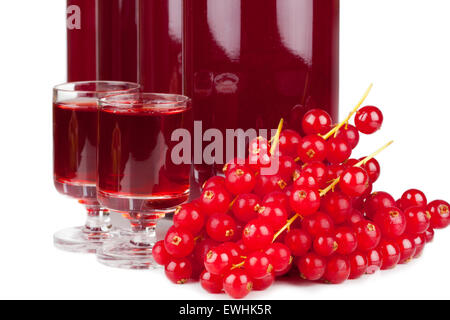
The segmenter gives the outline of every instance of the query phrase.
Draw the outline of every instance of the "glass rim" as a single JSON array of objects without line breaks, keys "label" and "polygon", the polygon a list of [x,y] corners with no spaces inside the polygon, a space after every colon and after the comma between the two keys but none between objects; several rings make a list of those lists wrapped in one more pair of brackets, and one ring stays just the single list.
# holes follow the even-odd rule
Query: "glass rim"
[{"label": "glass rim", "polygon": [[[137,90],[141,89],[141,85],[133,82],[119,81],[95,80],[90,81],[83,81],[67,82],[59,84],[53,87],[53,91],[57,92],[77,93],[86,94],[107,93],[116,94],[125,93],[131,90]],[[124,88],[119,90],[78,90],[74,88],[77,85],[87,85],[90,84],[97,84],[112,85],[121,86],[119,85],[129,86],[128,88]]]},{"label": "glass rim", "polygon": [[[100,108],[120,108],[138,106],[150,109],[158,109],[163,108],[167,110],[178,109],[185,109],[189,108],[190,98],[184,95],[179,94],[157,93],[135,92],[137,93],[115,94],[109,95],[99,99],[99,104]],[[125,99],[138,100],[137,102],[129,101],[124,102]],[[154,102],[158,101],[158,103]]]}]

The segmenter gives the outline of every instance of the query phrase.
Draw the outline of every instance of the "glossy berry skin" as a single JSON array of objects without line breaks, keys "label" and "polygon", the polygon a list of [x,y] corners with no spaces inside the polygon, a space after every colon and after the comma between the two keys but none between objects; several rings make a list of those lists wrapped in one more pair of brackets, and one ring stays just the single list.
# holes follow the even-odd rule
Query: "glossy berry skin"
[{"label": "glossy berry skin", "polygon": [[252,192],[256,184],[256,179],[253,173],[249,168],[243,166],[239,167],[233,169],[228,172],[225,178],[225,187],[231,194],[235,195],[248,193]]},{"label": "glossy berry skin", "polygon": [[349,145],[353,150],[357,145],[358,145],[360,137],[359,132],[356,128],[355,126],[348,124],[339,129],[339,130],[337,134],[337,137],[344,139]]},{"label": "glossy berry skin", "polygon": [[245,270],[241,269],[235,269],[226,274],[223,280],[223,287],[226,293],[230,296],[235,299],[241,299],[247,296],[253,289],[253,284],[252,280],[249,275]]},{"label": "glossy berry skin", "polygon": [[366,272],[366,274],[373,274],[380,270],[383,263],[383,258],[381,254],[378,249],[372,249],[367,252],[367,256],[368,266]]},{"label": "glossy berry skin", "polygon": [[419,234],[413,239],[415,246],[416,250],[414,256],[414,258],[419,258],[422,254],[426,244],[426,238],[424,234]]},{"label": "glossy berry skin", "polygon": [[327,133],[330,129],[332,124],[332,120],[330,115],[325,111],[321,109],[312,109],[305,114],[302,121],[302,129],[305,134],[312,135],[323,134]]},{"label": "glossy berry skin", "polygon": [[350,197],[341,192],[330,192],[323,198],[322,203],[322,210],[330,215],[333,220],[335,224],[341,224],[347,221],[349,216],[352,211],[352,203]]},{"label": "glossy berry skin", "polygon": [[328,166],[327,179],[327,181],[332,181],[336,179],[342,175],[343,174],[346,167],[342,164],[332,164]]},{"label": "glossy berry skin", "polygon": [[424,234],[426,241],[426,243],[430,243],[433,242],[435,234],[435,231],[431,228],[429,228]]},{"label": "glossy berry skin", "polygon": [[[366,163],[361,166],[367,173],[369,177],[369,179],[372,184],[376,182],[378,179],[381,173],[381,168],[379,162],[374,158],[370,159]],[[366,158],[362,158],[358,160],[361,161],[365,159]]]},{"label": "glossy berry skin", "polygon": [[402,264],[406,263],[414,257],[416,251],[416,247],[414,241],[412,237],[408,235],[404,235],[397,239],[397,244],[399,248],[400,252],[400,259],[398,263]]},{"label": "glossy berry skin", "polygon": [[262,278],[258,279],[252,279],[253,283],[253,290],[258,291],[263,291],[269,288],[275,281],[275,276],[273,273],[269,273],[271,274],[268,274]]},{"label": "glossy berry skin", "polygon": [[[235,158],[226,163],[223,168],[222,171],[225,175],[231,170],[232,170],[237,167],[241,167],[248,164],[248,162],[246,159],[236,158]],[[223,178],[223,188],[225,183],[225,178]],[[209,180],[216,178],[214,177]],[[204,186],[204,190],[206,189]]]},{"label": "glossy berry skin", "polygon": [[282,205],[273,203],[269,203],[260,208],[259,213],[258,211],[259,218],[267,223],[271,226],[273,230],[278,230],[282,228],[287,222],[288,218],[288,214],[286,210]]},{"label": "glossy berry skin", "polygon": [[215,248],[219,246],[219,243],[209,238],[208,238],[201,240],[196,242],[196,243],[192,256],[192,260],[193,264],[201,264],[202,268],[204,265],[205,257],[211,249]]},{"label": "glossy berry skin", "polygon": [[368,262],[366,254],[362,253],[353,253],[349,256],[350,268],[350,274],[349,279],[354,280],[352,279],[357,279],[364,275],[366,273],[368,266]]},{"label": "glossy berry skin", "polygon": [[249,222],[246,226],[243,231],[242,238],[243,243],[247,249],[252,251],[261,250],[265,248],[271,244],[274,236],[274,232],[271,226],[267,223],[258,219]]},{"label": "glossy berry skin", "polygon": [[367,198],[365,204],[364,208],[368,217],[373,218],[376,212],[382,209],[396,206],[396,202],[394,198],[389,194],[385,192],[374,192]]},{"label": "glossy berry skin", "polygon": [[255,251],[247,256],[247,258],[245,261],[245,269],[249,275],[253,279],[259,279],[265,277],[266,275],[274,272],[274,269],[268,256],[264,253],[259,251]]},{"label": "glossy berry skin", "polygon": [[330,234],[320,234],[315,238],[313,242],[313,246],[314,252],[323,257],[328,257],[334,254],[338,249],[338,244],[334,235]]},{"label": "glossy berry skin", "polygon": [[326,185],[328,181],[327,182],[328,169],[326,165],[322,162],[313,161],[315,162],[306,163],[303,167],[303,171],[306,172],[311,173],[316,180],[320,187]]},{"label": "glossy berry skin", "polygon": [[211,215],[215,213],[225,213],[228,211],[231,200],[229,193],[224,188],[220,187],[215,187],[205,190],[204,190],[200,198],[200,204],[202,212],[207,215]]},{"label": "glossy berry skin", "polygon": [[268,140],[263,137],[259,136],[252,140],[249,144],[249,151],[250,155],[267,154],[269,153],[269,149],[270,149]]},{"label": "glossy berry skin", "polygon": [[240,263],[244,254],[242,250],[238,244],[234,242],[227,242],[222,244],[219,246],[226,249],[229,251],[233,264],[237,264]]},{"label": "glossy berry skin", "polygon": [[206,230],[209,237],[214,240],[220,242],[232,241],[237,233],[237,227],[236,223],[232,217],[227,214],[218,213],[218,214],[211,215],[206,224]]},{"label": "glossy berry skin", "polygon": [[375,214],[374,218],[374,222],[379,226],[384,237],[394,239],[401,236],[405,232],[407,223],[405,214],[400,209],[395,207],[385,208],[380,210]]},{"label": "glossy berry skin", "polygon": [[261,201],[259,197],[253,194],[240,194],[236,199],[232,207],[232,211],[235,218],[240,221],[246,223],[258,217],[258,212],[261,208]]},{"label": "glossy berry skin", "polygon": [[352,153],[352,149],[346,140],[342,138],[338,137],[332,137],[328,139],[326,147],[326,158],[330,164],[336,164],[341,163],[350,158]]},{"label": "glossy berry skin", "polygon": [[339,182],[339,186],[342,192],[351,197],[357,197],[362,196],[366,192],[369,187],[370,182],[369,177],[367,173],[363,168],[355,167],[350,167],[344,171]]},{"label": "glossy berry skin", "polygon": [[422,191],[415,189],[412,189],[405,191],[400,199],[401,207],[404,211],[405,210],[410,207],[417,206],[426,206],[427,204],[427,199],[425,195]]},{"label": "glossy berry skin", "polygon": [[196,206],[190,203],[178,207],[175,211],[173,218],[174,226],[178,228],[182,228],[190,232],[194,235],[197,235],[203,228],[205,224],[205,216],[201,210]]},{"label": "glossy berry skin", "polygon": [[220,187],[224,188],[225,186],[225,178],[221,176],[216,176],[212,177],[205,182],[202,187],[202,190],[205,190],[216,187]]},{"label": "glossy berry skin", "polygon": [[262,202],[262,206],[269,204],[278,204],[283,207],[286,211],[290,210],[289,203],[289,199],[285,193],[277,191],[278,192],[273,192],[268,194],[264,197]]},{"label": "glossy berry skin", "polygon": [[231,251],[226,247],[219,246],[210,250],[205,256],[204,265],[206,270],[211,273],[217,275],[222,275],[227,272],[231,269],[233,263],[233,259]]},{"label": "glossy berry skin", "polygon": [[293,157],[287,156],[280,156],[278,159],[278,165],[279,165],[277,174],[285,181],[290,182],[297,167],[297,165]]},{"label": "glossy berry skin", "polygon": [[164,244],[167,251],[170,255],[176,258],[181,258],[189,256],[194,250],[195,242],[193,235],[189,232],[181,228],[177,228],[173,226],[168,231],[165,237]]},{"label": "glossy berry skin", "polygon": [[256,184],[254,189],[254,193],[259,196],[263,197],[269,193],[282,191],[287,187],[287,183],[278,175],[258,175],[256,178]]},{"label": "glossy berry skin", "polygon": [[417,206],[415,207],[411,207],[405,210],[405,214],[407,225],[406,232],[410,234],[415,235],[423,233],[428,230],[430,226],[431,214],[426,207]]},{"label": "glossy berry skin", "polygon": [[344,282],[349,279],[350,274],[351,270],[350,263],[347,257],[340,256],[333,256],[328,260],[327,265],[326,271],[324,275],[324,280],[332,284],[339,284]]},{"label": "glossy berry skin", "polygon": [[223,278],[222,276],[213,274],[205,270],[201,275],[200,278],[200,282],[202,287],[208,292],[212,294],[218,294],[223,292]]},{"label": "glossy berry skin", "polygon": [[326,259],[314,253],[310,253],[300,258],[297,262],[297,267],[300,273],[301,278],[305,280],[314,281],[320,280],[324,275],[326,270],[326,266],[327,262]]},{"label": "glossy berry skin", "polygon": [[322,161],[326,159],[327,153],[327,143],[324,139],[319,136],[315,135],[311,135],[304,137],[299,145],[297,154],[301,161],[305,163],[316,161]]},{"label": "glossy berry skin", "polygon": [[300,144],[302,138],[301,137],[297,132],[293,130],[287,129],[288,130],[283,130],[280,135],[279,142],[279,146],[278,144],[280,154],[284,156],[296,157],[299,144]]},{"label": "glossy berry skin", "polygon": [[358,223],[354,228],[354,230],[356,233],[358,244],[358,251],[366,252],[377,247],[381,240],[381,231],[377,225],[372,222],[364,220]]},{"label": "glossy berry skin", "polygon": [[396,241],[397,240],[383,240],[380,244],[378,248],[380,253],[383,258],[383,263],[381,269],[382,270],[386,270],[394,268],[399,262],[400,260],[400,249]]},{"label": "glossy berry skin", "polygon": [[285,245],[290,249],[292,256],[302,256],[306,254],[310,249],[312,245],[312,238],[308,233],[303,230],[299,229],[291,229],[286,235],[284,241]]},{"label": "glossy berry skin", "polygon": [[362,108],[356,113],[355,118],[355,125],[358,130],[362,133],[367,134],[373,134],[381,128],[383,121],[383,115],[381,111],[377,107],[371,106],[367,106]]},{"label": "glossy berry skin", "polygon": [[280,273],[285,271],[289,267],[292,262],[293,258],[290,250],[287,246],[281,243],[273,243],[265,249],[265,253],[268,257],[273,267],[275,273]]},{"label": "glossy berry skin", "polygon": [[431,227],[434,229],[443,229],[450,225],[450,206],[447,202],[440,200],[435,200],[428,204],[427,208],[431,215]]},{"label": "glossy berry skin", "polygon": [[365,220],[364,215],[363,217],[362,213],[355,209],[353,209],[351,214],[350,215],[348,219],[348,224],[352,227],[356,226],[358,223]]},{"label": "glossy berry skin", "polygon": [[319,190],[320,186],[313,174],[308,172],[302,171],[294,179],[294,184],[293,184],[295,188],[307,188],[315,190]]},{"label": "glossy berry skin", "polygon": [[290,205],[292,210],[299,214],[303,216],[307,216],[317,212],[320,206],[321,201],[319,192],[315,190],[306,188],[296,188],[294,189],[290,198]]},{"label": "glossy berry skin", "polygon": [[191,278],[192,272],[192,266],[190,261],[186,258],[171,258],[165,266],[165,274],[169,280],[176,284],[183,284],[187,282]]},{"label": "glossy berry skin", "polygon": [[357,248],[358,244],[356,234],[351,228],[347,227],[341,227],[337,229],[336,228],[334,235],[336,241],[338,245],[337,253],[343,255],[348,255],[354,252]]},{"label": "glossy berry skin", "polygon": [[156,242],[152,249],[152,255],[156,263],[160,265],[166,265],[169,261],[171,257],[170,255],[165,248],[164,243],[164,239],[160,241]]},{"label": "glossy berry skin", "polygon": [[332,219],[329,215],[322,212],[316,212],[315,214],[308,216],[304,218],[301,224],[303,230],[304,230],[313,237],[315,237],[320,234],[329,233],[334,230],[334,223]]}]

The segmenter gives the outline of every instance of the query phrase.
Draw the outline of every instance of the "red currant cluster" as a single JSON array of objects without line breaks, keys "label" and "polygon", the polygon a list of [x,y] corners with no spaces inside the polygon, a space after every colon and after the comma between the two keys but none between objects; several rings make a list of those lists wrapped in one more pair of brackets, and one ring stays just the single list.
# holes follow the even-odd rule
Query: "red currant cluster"
[{"label": "red currant cluster", "polygon": [[[293,130],[280,130],[271,142],[260,137],[250,143],[249,158],[244,161],[235,160],[224,166],[224,176],[215,176],[204,184],[201,198],[181,206],[174,213],[174,223],[163,240],[154,245],[153,254],[156,262],[164,266],[167,277],[175,283],[181,284],[191,279],[199,279],[203,288],[211,293],[225,292],[234,298],[244,298],[251,290],[263,290],[272,285],[276,277],[282,277],[295,268],[303,279],[336,284],[384,269],[389,269],[420,256],[425,244],[433,240],[434,229],[447,227],[450,223],[450,204],[440,200],[428,203],[424,193],[414,189],[406,191],[398,201],[386,192],[372,192],[372,186],[380,176],[380,165],[375,158],[387,145],[371,156],[358,160],[350,158],[353,150],[358,145],[360,133],[371,134],[380,129],[384,117],[378,108],[370,106],[359,109],[361,102],[345,121],[333,127],[331,117],[323,110],[313,109],[305,115],[302,124],[305,137]],[[260,170],[269,164],[276,155],[280,160],[277,174],[263,175]],[[347,124],[355,113],[355,126]]]}]

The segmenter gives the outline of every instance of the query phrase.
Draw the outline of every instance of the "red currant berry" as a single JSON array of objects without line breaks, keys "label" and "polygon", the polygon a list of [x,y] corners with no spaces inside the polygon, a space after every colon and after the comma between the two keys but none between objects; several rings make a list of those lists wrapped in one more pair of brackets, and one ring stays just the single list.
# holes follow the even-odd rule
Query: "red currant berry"
[{"label": "red currant berry", "polygon": [[367,173],[363,168],[356,167],[352,167],[345,170],[341,177],[339,184],[341,190],[347,195],[351,197],[357,197],[361,196],[366,192],[369,187],[369,177]]},{"label": "red currant berry", "polygon": [[199,208],[189,203],[181,206],[178,206],[174,213],[173,220],[174,226],[178,228],[182,228],[190,232],[195,235],[199,233],[203,228],[205,224],[205,215],[201,212]]},{"label": "red currant berry", "polygon": [[283,155],[294,157],[296,157],[299,144],[300,144],[302,138],[301,137],[296,131],[287,129],[289,130],[283,130],[281,134],[280,133],[279,144],[279,152]]},{"label": "red currant berry", "polygon": [[228,211],[231,200],[229,193],[225,189],[221,187],[216,187],[204,190],[200,198],[201,204],[201,211],[207,215],[211,215],[215,213],[225,213]]},{"label": "red currant berry", "polygon": [[302,220],[302,228],[312,236],[312,237],[316,237],[317,235],[331,232],[334,228],[334,222],[330,216],[322,212],[318,212],[314,214],[306,217]]},{"label": "red currant berry", "polygon": [[344,169],[347,168],[353,167],[354,166],[360,162],[361,161],[356,159],[350,158],[352,159],[348,159],[341,164],[344,166]]},{"label": "red currant berry", "polygon": [[415,206],[417,207],[411,207],[405,210],[405,214],[407,223],[407,227],[406,231],[410,234],[414,235],[423,233],[427,231],[430,226],[431,214],[425,207]]},{"label": "red currant berry", "polygon": [[352,253],[356,250],[358,245],[356,233],[350,228],[346,227],[339,227],[335,232],[335,239],[338,245],[337,253],[343,255],[348,255]]},{"label": "red currant berry", "polygon": [[312,109],[305,114],[302,121],[302,127],[305,134],[314,135],[327,133],[330,130],[332,122],[331,116],[325,111],[321,109]]},{"label": "red currant berry", "polygon": [[355,226],[360,222],[365,220],[363,215],[362,214],[362,213],[355,209],[353,209],[352,212],[349,217],[348,221],[350,225],[350,226],[354,227]]},{"label": "red currant berry", "polygon": [[326,146],[327,144],[325,140],[319,136],[315,135],[310,135],[303,138],[298,148],[298,156],[302,162],[307,163],[315,161],[324,161],[327,155],[327,150]]},{"label": "red currant berry", "polygon": [[268,256],[264,253],[259,251],[255,251],[248,256],[245,262],[245,269],[248,273],[251,278],[255,279],[259,279],[265,277],[266,275],[274,272],[274,269]]},{"label": "red currant berry", "polygon": [[381,269],[381,270],[385,270],[394,268],[398,263],[400,260],[400,249],[396,241],[397,240],[384,240],[380,243],[379,247],[379,251],[381,254],[383,258],[383,263]]},{"label": "red currant berry", "polygon": [[435,233],[435,232],[431,227],[423,234],[425,235],[426,243],[430,243],[433,242]]},{"label": "red currant berry", "polygon": [[354,253],[349,256],[350,268],[351,272],[350,273],[349,279],[357,279],[364,275],[366,272],[368,268],[368,261],[366,255],[361,253]]},{"label": "red currant berry", "polygon": [[318,191],[306,188],[295,188],[290,198],[290,205],[293,211],[304,216],[310,215],[314,213],[319,209],[321,200],[320,199],[320,195]]},{"label": "red currant berry", "polygon": [[425,195],[422,191],[415,189],[411,189],[404,192],[400,200],[401,206],[403,210],[405,210],[410,207],[415,206],[426,206],[427,204],[427,199]]},{"label": "red currant berry", "polygon": [[366,274],[373,274],[380,270],[383,263],[383,259],[378,249],[372,249],[367,252],[368,268],[367,266]]},{"label": "red currant berry", "polygon": [[332,164],[328,166],[327,179],[327,181],[332,181],[336,179],[342,175],[344,173],[345,167],[343,164]]},{"label": "red currant berry", "polygon": [[297,262],[297,266],[300,273],[301,278],[305,280],[314,281],[320,280],[325,274],[327,261],[322,257],[314,253],[310,253],[300,258]]},{"label": "red currant berry", "polygon": [[268,274],[262,278],[258,279],[253,279],[253,290],[258,291],[263,291],[269,288],[275,281],[275,276],[273,273],[269,273],[271,274]]},{"label": "red currant berry", "polygon": [[242,259],[242,257],[244,254],[240,247],[237,243],[231,242],[227,242],[220,245],[222,247],[228,249],[231,255],[232,260],[233,264],[238,264]]},{"label": "red currant berry", "polygon": [[225,180],[225,184],[226,188],[231,194],[236,195],[240,194],[249,193],[253,190],[256,184],[256,180],[254,175],[252,171],[246,167],[242,166],[243,167],[238,167],[228,171]]},{"label": "red currant berry", "polygon": [[171,258],[168,262],[165,267],[165,274],[169,280],[176,284],[184,284],[191,278],[192,274],[192,266],[190,261],[186,258],[178,258],[180,259]]},{"label": "red currant berry", "polygon": [[[231,160],[225,164],[222,170],[225,175],[231,170],[237,167],[239,167],[243,166],[247,164],[247,161],[244,159],[238,158],[236,158]],[[222,185],[224,188],[225,180],[226,179],[223,179],[223,185]],[[215,186],[217,186],[216,184]]]},{"label": "red currant berry", "polygon": [[248,250],[261,250],[265,248],[272,243],[274,237],[274,233],[272,227],[267,223],[258,219],[249,222],[246,226],[243,231],[242,238],[243,243]]},{"label": "red currant berry", "polygon": [[218,294],[223,292],[223,278],[222,276],[213,274],[205,270],[201,275],[200,278],[200,282],[202,287],[208,292],[212,294]]},{"label": "red currant berry", "polygon": [[281,205],[277,204],[267,204],[260,208],[259,212],[259,216],[261,220],[266,222],[271,226],[273,230],[279,230],[287,223],[288,215],[287,211]]},{"label": "red currant berry", "polygon": [[414,257],[416,249],[415,244],[413,240],[410,236],[406,235],[404,235],[397,239],[397,244],[400,250],[400,259],[398,263],[401,264],[407,263],[409,261]]},{"label": "red currant berry", "polygon": [[285,181],[291,181],[295,170],[297,167],[297,165],[293,157],[287,156],[282,156],[278,158],[279,164],[278,171],[278,175]]},{"label": "red currant berry", "polygon": [[369,218],[373,218],[376,213],[377,212],[382,209],[396,206],[396,202],[394,198],[389,194],[385,192],[374,192],[367,198],[365,204],[364,208]]},{"label": "red currant berry", "polygon": [[346,160],[351,156],[352,150],[347,141],[342,138],[338,137],[332,137],[327,141],[326,152],[326,159],[332,164],[342,163]]},{"label": "red currant berry", "polygon": [[224,277],[223,282],[223,287],[226,293],[230,296],[235,299],[241,299],[247,296],[253,289],[253,284],[252,280],[249,275],[245,270],[240,269],[236,269],[231,271]]},{"label": "red currant berry", "polygon": [[322,204],[322,208],[325,212],[329,214],[335,223],[336,224],[341,224],[347,221],[352,211],[352,203],[351,198],[341,192],[331,192],[326,195],[323,199]]},{"label": "red currant berry", "polygon": [[211,216],[208,220],[206,224],[206,230],[209,237],[216,241],[221,242],[232,241],[237,233],[237,227],[236,223],[232,217],[226,214],[219,213]]},{"label": "red currant berry", "polygon": [[270,204],[278,204],[283,207],[286,211],[290,210],[289,203],[289,199],[285,193],[277,191],[278,192],[273,192],[266,195],[263,200],[262,203],[263,206]]},{"label": "red currant berry", "polygon": [[319,185],[316,179],[311,173],[303,171],[299,173],[294,182],[294,187],[297,188],[307,188],[315,190],[318,190],[320,186]]},{"label": "red currant berry", "polygon": [[416,250],[414,256],[414,258],[419,258],[422,254],[426,244],[426,238],[424,234],[419,234],[413,239],[415,246]]},{"label": "red currant berry", "polygon": [[293,258],[290,250],[287,246],[281,243],[274,243],[266,248],[265,253],[269,258],[273,266],[274,272],[277,273],[283,272],[289,267],[292,262]]},{"label": "red currant berry", "polygon": [[440,200],[436,200],[428,204],[427,208],[431,215],[431,227],[434,229],[443,229],[447,227],[450,223],[450,206],[447,202]]},{"label": "red currant berry", "polygon": [[401,236],[405,232],[407,223],[405,214],[399,209],[395,207],[385,208],[380,210],[375,214],[374,218],[374,222],[379,226],[384,237],[394,239]]},{"label": "red currant berry", "polygon": [[329,259],[327,263],[326,271],[324,275],[324,279],[328,282],[332,284],[339,284],[344,282],[349,279],[351,269],[349,260],[347,258],[339,256],[334,256]]},{"label": "red currant berry", "polygon": [[278,175],[258,175],[256,179],[256,184],[253,192],[261,197],[263,197],[269,193],[280,191],[282,191],[287,187],[287,183]]},{"label": "red currant berry", "polygon": [[207,190],[211,188],[218,187],[225,188],[225,178],[221,176],[214,176],[206,181],[203,185],[202,188],[203,190]]},{"label": "red currant berry", "polygon": [[166,265],[169,261],[171,257],[170,255],[165,248],[163,239],[160,241],[156,242],[152,249],[152,254],[155,261],[157,263],[160,265]]},{"label": "red currant berry", "polygon": [[354,227],[357,237],[358,245],[358,249],[361,251],[366,252],[377,247],[380,242],[381,238],[381,231],[377,225],[369,221],[361,221]]},{"label": "red currant berry", "polygon": [[312,162],[307,164],[303,166],[303,171],[309,173],[311,173],[316,180],[320,187],[324,186],[328,181],[327,180],[328,169],[326,165],[322,162],[319,162],[315,161],[317,162]]},{"label": "red currant berry", "polygon": [[249,168],[256,172],[263,168],[267,168],[271,166],[272,164],[272,159],[269,153],[261,153],[259,154],[250,154],[247,161],[248,163]]},{"label": "red currant berry", "polygon": [[168,253],[172,256],[176,258],[181,258],[189,256],[193,252],[195,244],[195,240],[191,233],[181,228],[177,228],[173,226],[168,231],[165,238],[164,243],[166,249]]},{"label": "red currant berry", "polygon": [[261,136],[259,136],[251,141],[249,145],[249,153],[252,154],[268,154],[270,149],[269,143],[267,139]]},{"label": "red currant berry", "polygon": [[259,197],[253,194],[240,194],[236,199],[232,207],[232,211],[235,218],[243,222],[247,222],[257,218],[258,216],[258,212],[261,208],[260,201]]},{"label": "red currant berry", "polygon": [[[366,171],[369,176],[370,181],[372,184],[376,182],[380,176],[381,170],[379,162],[374,158],[370,159],[366,163],[361,166]],[[364,160],[366,158],[362,158],[357,162]]]},{"label": "red currant berry", "polygon": [[314,251],[321,256],[326,257],[328,257],[335,253],[338,249],[338,244],[334,235],[330,234],[321,234],[323,235],[318,235],[314,240],[313,245]]},{"label": "red currant berry", "polygon": [[291,229],[286,235],[284,240],[285,244],[290,250],[292,255],[297,256],[302,256],[306,254],[310,249],[312,245],[312,239],[310,235],[306,232],[300,229]]},{"label": "red currant berry", "polygon": [[365,134],[372,134],[380,129],[382,125],[383,121],[383,115],[381,111],[377,107],[371,106],[367,106],[360,109],[355,116],[355,124],[357,129],[361,132]]},{"label": "red currant berry", "polygon": [[229,248],[221,246],[209,250],[205,257],[204,264],[207,271],[213,274],[217,275],[221,275],[229,271],[233,264],[233,258],[232,253]]},{"label": "red currant berry", "polygon": [[344,139],[350,146],[353,149],[358,145],[360,137],[359,132],[353,125],[348,124],[339,129],[339,130],[337,134],[337,137]]},{"label": "red currant berry", "polygon": [[203,267],[204,265],[204,261],[207,254],[210,250],[219,246],[219,243],[211,239],[207,238],[202,240],[201,240],[196,243],[192,256],[193,263],[200,263]]},{"label": "red currant berry", "polygon": [[239,247],[241,251],[244,256],[250,253],[249,249],[245,246],[242,240],[242,239],[240,240],[236,243]]}]

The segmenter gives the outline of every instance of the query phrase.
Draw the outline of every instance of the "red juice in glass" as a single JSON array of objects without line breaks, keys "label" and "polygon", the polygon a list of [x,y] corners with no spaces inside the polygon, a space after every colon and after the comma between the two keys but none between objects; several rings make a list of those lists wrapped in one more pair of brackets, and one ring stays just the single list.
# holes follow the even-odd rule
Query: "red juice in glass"
[{"label": "red juice in glass", "polygon": [[[339,63],[339,0],[230,0],[226,1],[196,0],[184,0],[184,86],[185,94],[192,99],[195,120],[202,120],[203,132],[209,128],[228,129],[276,129],[280,120],[284,118],[289,126],[300,132],[300,120],[305,112],[316,107],[326,109],[336,121],[338,114]],[[213,173],[219,171],[222,165],[227,159],[217,159],[218,166],[195,165],[195,180],[203,180]]]},{"label": "red juice in glass", "polygon": [[97,78],[100,80],[111,80],[137,82],[138,78],[138,0],[96,0],[97,2],[97,70]]},{"label": "red juice in glass", "polygon": [[149,92],[178,93],[182,93],[182,0],[159,0],[157,1],[139,0],[139,37],[140,57],[139,82],[142,86],[144,91]]},{"label": "red juice in glass", "polygon": [[67,19],[67,69],[68,73],[67,77],[69,82],[81,81],[96,80],[96,64],[97,60],[96,47],[96,0],[67,0],[67,7],[66,11]]}]

